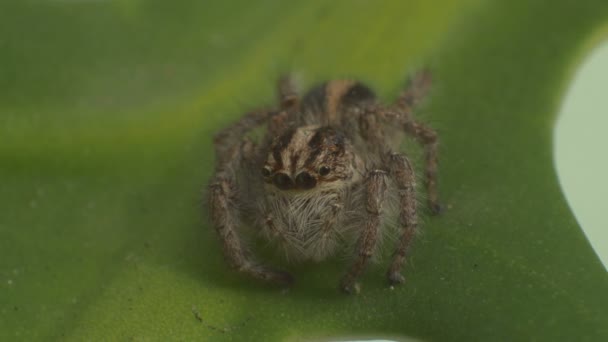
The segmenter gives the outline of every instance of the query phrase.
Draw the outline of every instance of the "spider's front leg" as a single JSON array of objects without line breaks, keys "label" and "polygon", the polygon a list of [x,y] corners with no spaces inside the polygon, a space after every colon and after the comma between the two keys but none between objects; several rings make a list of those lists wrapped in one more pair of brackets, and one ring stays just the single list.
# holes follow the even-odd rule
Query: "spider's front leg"
[{"label": "spider's front leg", "polygon": [[213,143],[214,143],[216,160],[216,168],[220,169],[225,167],[228,163],[235,160],[235,155],[240,155],[239,146],[243,138],[246,134],[266,121],[271,113],[269,110],[257,110],[248,113],[238,121],[225,128],[215,135]]},{"label": "spider's front leg", "polygon": [[254,278],[279,284],[286,285],[293,283],[293,278],[289,273],[264,266],[255,262],[249,253],[245,250],[239,237],[237,228],[240,223],[239,202],[240,202],[234,170],[238,169],[238,164],[247,159],[246,153],[251,150],[250,143],[244,142],[239,153],[232,155],[230,160],[224,166],[220,166],[214,178],[209,185],[209,204],[212,223],[220,239],[225,258],[231,267]]},{"label": "spider's front leg", "polygon": [[369,173],[365,182],[365,189],[366,197],[365,202],[366,218],[363,224],[363,229],[356,243],[355,256],[355,260],[347,273],[342,279],[340,283],[341,290],[346,293],[357,293],[359,290],[356,281],[360,276],[372,255],[375,250],[379,231],[382,223],[382,211],[387,189],[387,172],[380,170],[374,170]]},{"label": "spider's front leg", "polygon": [[414,119],[412,113],[416,106],[425,98],[429,91],[431,83],[431,73],[427,70],[423,70],[418,72],[410,79],[406,88],[399,97],[396,106],[401,113],[399,120],[403,125],[404,131],[415,138],[419,144],[423,146],[425,154],[425,184],[427,192],[427,202],[432,214],[439,214],[443,209],[438,198],[437,179],[438,157],[438,147],[439,143],[437,133],[431,128],[419,122]]},{"label": "spider's front leg", "polygon": [[425,185],[427,193],[427,203],[432,214],[438,215],[444,210],[439,200],[437,183],[438,167],[438,140],[437,133],[429,127],[423,124],[413,121],[411,121],[405,124],[405,129],[406,133],[413,135],[420,144],[424,146],[425,160]]},{"label": "spider's front leg", "polygon": [[386,158],[390,168],[391,177],[393,178],[398,188],[400,204],[399,205],[400,210],[399,219],[401,227],[401,232],[397,247],[393,255],[387,274],[387,278],[391,284],[398,284],[403,283],[405,279],[400,272],[406,261],[405,257],[410,246],[417,229],[417,212],[415,192],[415,181],[414,172],[410,162],[405,155],[396,153],[391,153]]}]

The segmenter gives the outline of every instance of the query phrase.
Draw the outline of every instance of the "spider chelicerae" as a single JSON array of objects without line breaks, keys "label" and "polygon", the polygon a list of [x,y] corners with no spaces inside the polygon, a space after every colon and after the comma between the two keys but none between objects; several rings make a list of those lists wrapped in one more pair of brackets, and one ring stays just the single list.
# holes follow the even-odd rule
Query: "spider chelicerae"
[{"label": "spider chelicerae", "polygon": [[[253,233],[269,241],[289,259],[321,261],[341,251],[349,251],[353,256],[339,284],[340,289],[347,293],[359,292],[358,279],[386,236],[393,236],[394,250],[386,275],[391,285],[404,282],[401,271],[406,261],[406,255],[418,228],[416,191],[414,170],[406,155],[397,149],[404,135],[410,135],[423,146],[425,159],[425,182],[428,205],[432,213],[440,213],[437,191],[437,165],[438,139],[435,131],[414,119],[412,111],[428,92],[431,81],[431,73],[425,70],[413,74],[395,104],[388,106],[380,104],[371,90],[362,83],[350,80],[333,80],[315,87],[303,96],[299,96],[292,78],[283,76],[278,83],[279,102],[277,108],[252,111],[216,135],[214,141],[217,160],[215,174],[209,184],[209,204],[212,223],[219,237],[226,260],[233,268],[254,278],[285,285],[293,284],[294,279],[290,273],[266,265],[253,255],[252,249],[244,244],[244,237]],[[265,137],[256,140],[248,133],[266,124]]]}]

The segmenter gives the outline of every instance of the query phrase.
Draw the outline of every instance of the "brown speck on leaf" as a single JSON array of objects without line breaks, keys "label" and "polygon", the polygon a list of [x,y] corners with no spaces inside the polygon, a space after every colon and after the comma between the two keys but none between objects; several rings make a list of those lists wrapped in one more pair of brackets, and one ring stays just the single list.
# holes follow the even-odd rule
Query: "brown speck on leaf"
[{"label": "brown speck on leaf", "polygon": [[234,326],[219,327],[214,325],[208,324],[203,318],[199,310],[194,306],[192,306],[192,312],[196,320],[209,329],[217,332],[224,333],[228,333],[236,330],[246,325],[252,318],[252,316],[246,316],[248,317],[238,324]]}]

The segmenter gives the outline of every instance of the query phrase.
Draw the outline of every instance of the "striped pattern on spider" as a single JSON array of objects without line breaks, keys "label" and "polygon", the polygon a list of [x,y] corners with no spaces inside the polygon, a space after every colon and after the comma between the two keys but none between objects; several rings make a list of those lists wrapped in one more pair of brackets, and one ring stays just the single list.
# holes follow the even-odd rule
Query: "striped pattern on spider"
[{"label": "striped pattern on spider", "polygon": [[[394,105],[387,106],[380,104],[371,90],[360,82],[346,80],[334,80],[313,88],[303,98],[298,95],[294,82],[289,76],[278,81],[279,103],[277,108],[253,111],[215,136],[216,171],[209,184],[208,199],[211,221],[219,237],[226,260],[231,267],[254,278],[290,286],[295,280],[290,273],[265,265],[244,242],[247,232],[252,232],[267,240],[287,258],[296,261],[308,260],[321,261],[341,251],[353,255],[338,287],[346,293],[358,293],[357,280],[384,240],[391,236],[394,250],[386,274],[390,285],[404,282],[401,270],[406,262],[406,255],[418,228],[416,187],[413,167],[404,153],[398,152],[399,143],[407,133],[424,147],[427,203],[433,214],[441,212],[437,192],[437,163],[438,141],[436,132],[413,118],[412,111],[427,94],[431,81],[429,71],[421,71],[414,74]],[[249,132],[263,125],[267,126],[265,136],[257,141],[248,137]]]}]

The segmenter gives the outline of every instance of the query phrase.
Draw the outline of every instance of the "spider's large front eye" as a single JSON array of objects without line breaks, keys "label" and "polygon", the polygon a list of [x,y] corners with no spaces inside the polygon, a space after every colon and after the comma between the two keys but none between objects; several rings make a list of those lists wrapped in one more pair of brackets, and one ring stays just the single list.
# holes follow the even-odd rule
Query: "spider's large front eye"
[{"label": "spider's large front eye", "polygon": [[321,166],[319,169],[319,175],[324,176],[328,175],[330,171],[330,168],[326,166]]},{"label": "spider's large front eye", "polygon": [[261,169],[261,172],[262,176],[267,177],[269,177],[271,174],[271,170],[269,168],[265,167]]},{"label": "spider's large front eye", "polygon": [[305,189],[311,189],[315,187],[317,182],[315,178],[311,176],[308,172],[301,172],[296,178],[296,184],[298,188]]},{"label": "spider's large front eye", "polygon": [[282,190],[286,190],[290,189],[294,187],[294,183],[292,179],[287,174],[283,173],[277,173],[273,178],[273,182],[278,188]]}]

